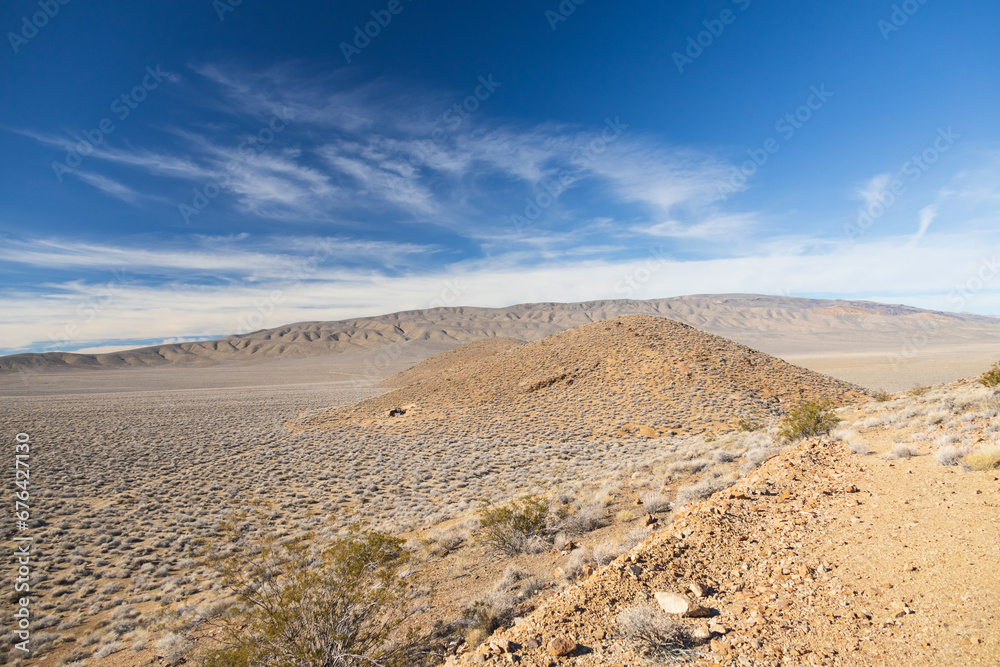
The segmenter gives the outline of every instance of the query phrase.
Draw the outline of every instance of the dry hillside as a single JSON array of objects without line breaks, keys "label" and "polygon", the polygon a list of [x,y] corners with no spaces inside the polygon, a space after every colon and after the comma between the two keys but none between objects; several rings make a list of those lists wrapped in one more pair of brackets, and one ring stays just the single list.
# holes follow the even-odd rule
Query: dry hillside
[{"label": "dry hillside", "polygon": [[304,425],[331,428],[350,424],[396,435],[534,439],[650,437],[734,430],[740,421],[758,422],[780,414],[803,401],[828,398],[840,405],[863,398],[862,389],[806,370],[744,346],[667,319],[638,314],[583,326],[445,370],[408,387],[344,408],[313,416]]},{"label": "dry hillside", "polygon": [[[683,638],[685,657],[696,666],[867,665],[1000,665],[1000,516],[1000,449],[998,445],[1000,397],[971,380],[840,411],[845,424],[830,438],[806,440],[789,447],[731,487],[677,511],[671,524],[617,559],[542,603],[533,613],[470,652],[449,659],[447,664],[504,661],[532,667],[568,664],[614,666],[669,663],[662,637]],[[693,611],[685,615],[666,612],[656,594],[683,595]],[[965,457],[971,452],[993,457],[985,466]]]}]

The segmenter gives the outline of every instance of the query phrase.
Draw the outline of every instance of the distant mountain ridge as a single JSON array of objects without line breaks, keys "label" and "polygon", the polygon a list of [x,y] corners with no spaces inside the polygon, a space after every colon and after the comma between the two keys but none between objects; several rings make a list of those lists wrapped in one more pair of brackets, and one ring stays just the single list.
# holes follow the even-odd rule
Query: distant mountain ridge
[{"label": "distant mountain ridge", "polygon": [[925,310],[913,307],[852,300],[833,300],[741,294],[697,295],[641,301],[629,300],[603,300],[574,303],[530,303],[501,308],[453,307],[406,311],[372,317],[324,322],[302,322],[208,341],[167,344],[101,354],[54,352],[0,356],[0,372],[130,368],[171,365],[206,366],[252,363],[279,358],[303,358],[376,349],[386,345],[413,342],[429,344],[428,357],[442,349],[486,338],[503,337],[531,341],[582,324],[633,314],[660,316],[764,349],[777,337],[828,337],[832,340],[848,340],[861,335],[865,341],[902,342],[931,332],[936,339],[956,342],[1000,340],[1000,318]]}]

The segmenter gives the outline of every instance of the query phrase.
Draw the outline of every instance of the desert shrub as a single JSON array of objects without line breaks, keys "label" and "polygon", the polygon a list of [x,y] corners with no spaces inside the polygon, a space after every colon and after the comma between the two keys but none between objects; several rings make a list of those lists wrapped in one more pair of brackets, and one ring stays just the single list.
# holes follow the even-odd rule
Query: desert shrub
[{"label": "desert shrub", "polygon": [[681,506],[708,497],[715,493],[728,487],[731,483],[723,478],[719,477],[718,478],[706,479],[679,489],[676,496],[676,505]]},{"label": "desert shrub", "polygon": [[982,471],[1000,468],[1000,447],[994,447],[989,449],[983,449],[967,455],[962,458],[962,463],[971,470]]},{"label": "desert shrub", "polygon": [[569,516],[563,523],[561,527],[562,531],[567,535],[572,536],[580,535],[594,531],[606,525],[608,520],[604,507],[599,504],[585,506]]},{"label": "desert shrub", "polygon": [[482,541],[499,552],[509,555],[537,552],[545,549],[544,535],[548,527],[549,519],[549,505],[544,499],[536,495],[532,495],[512,500],[504,505],[483,504],[478,511]]},{"label": "desert shrub", "polygon": [[463,609],[463,623],[466,627],[466,640],[472,648],[473,640],[477,639],[481,642],[499,628],[507,625],[513,619],[518,600],[512,593],[500,587],[495,587]]},{"label": "desert shrub", "polygon": [[155,642],[156,650],[161,654],[168,665],[175,665],[180,663],[190,648],[189,642],[182,636],[171,631]]},{"label": "desert shrub", "polygon": [[793,409],[783,421],[778,432],[781,437],[788,441],[792,441],[811,436],[827,434],[841,419],[832,413],[830,401],[806,401]]},{"label": "desert shrub", "polygon": [[283,539],[268,530],[266,516],[257,514],[258,532],[252,533],[246,529],[246,514],[224,522],[221,528],[235,548],[202,552],[203,563],[219,575],[222,585],[237,597],[239,604],[211,622],[223,631],[215,639],[216,645],[202,653],[205,667],[247,667],[251,665],[300,665],[306,667],[344,667],[377,664],[389,666],[418,664],[427,642],[416,627],[405,628],[416,611],[405,569],[408,554],[402,547],[403,541],[387,534],[353,526],[327,544],[319,547],[314,532]]},{"label": "desert shrub", "polygon": [[921,385],[917,383],[908,391],[909,395],[916,397],[924,395],[929,392],[931,388],[928,386]]},{"label": "desert shrub", "polygon": [[656,606],[648,603],[639,603],[623,609],[616,618],[618,629],[625,638],[639,647],[643,652],[648,651],[649,656],[659,660],[679,662],[689,660],[694,654],[691,648],[693,642],[684,625],[670,618]]},{"label": "desert shrub", "polygon": [[854,453],[861,455],[869,455],[869,447],[862,441],[853,439],[849,441],[848,440],[847,445],[848,449]]},{"label": "desert shrub", "polygon": [[642,494],[641,499],[644,509],[649,513],[655,514],[670,509],[670,502],[663,494],[654,491]]},{"label": "desert shrub", "polygon": [[885,456],[886,460],[908,459],[917,455],[917,452],[910,446],[906,444],[898,444]]},{"label": "desert shrub", "polygon": [[880,403],[887,402],[892,398],[884,389],[880,389],[873,392],[872,395],[873,400]]},{"label": "desert shrub", "polygon": [[737,430],[744,432],[753,432],[762,429],[764,425],[761,421],[753,417],[742,417],[737,423]]},{"label": "desert shrub", "polygon": [[994,364],[992,368],[983,375],[980,379],[980,383],[985,386],[990,388],[997,387],[1000,383],[1000,360]]},{"label": "desert shrub", "polygon": [[944,466],[950,466],[957,465],[965,455],[966,456],[969,452],[968,448],[949,445],[944,445],[935,453],[935,458],[938,463]]}]

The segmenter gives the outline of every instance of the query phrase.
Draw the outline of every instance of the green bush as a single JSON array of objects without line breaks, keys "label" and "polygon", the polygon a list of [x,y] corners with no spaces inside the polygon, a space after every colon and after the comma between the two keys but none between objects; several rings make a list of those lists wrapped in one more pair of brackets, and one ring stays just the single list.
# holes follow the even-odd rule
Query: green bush
[{"label": "green bush", "polygon": [[983,375],[980,379],[981,384],[987,387],[992,388],[1000,385],[1000,362],[996,362],[990,370]]},{"label": "green bush", "polygon": [[404,570],[408,555],[402,547],[403,541],[387,534],[354,527],[322,548],[315,546],[316,535],[308,533],[292,539],[280,539],[268,531],[268,524],[259,520],[258,537],[245,538],[250,533],[244,515],[223,525],[224,532],[238,547],[232,550],[203,550],[202,562],[220,573],[224,587],[236,595],[238,604],[207,623],[222,630],[209,640],[209,648],[201,653],[202,662],[206,667],[295,666],[311,667],[398,666],[423,664],[430,642],[416,627],[405,627],[416,611]]},{"label": "green bush", "polygon": [[921,396],[925,394],[930,391],[930,387],[928,386],[921,385],[917,383],[910,389],[908,393],[912,396],[916,397]]},{"label": "green bush", "polygon": [[781,437],[789,441],[829,433],[834,426],[841,421],[832,411],[832,403],[828,400],[821,401],[806,401],[797,406],[783,421],[778,432]]},{"label": "green bush", "polygon": [[482,541],[504,554],[511,555],[527,552],[537,552],[543,550],[546,545],[544,538],[549,521],[549,503],[535,494],[521,498],[515,499],[503,505],[496,506],[485,502],[478,511]]},{"label": "green bush", "polygon": [[889,401],[891,398],[890,394],[884,390],[880,389],[872,393],[872,397],[875,401],[880,403]]}]

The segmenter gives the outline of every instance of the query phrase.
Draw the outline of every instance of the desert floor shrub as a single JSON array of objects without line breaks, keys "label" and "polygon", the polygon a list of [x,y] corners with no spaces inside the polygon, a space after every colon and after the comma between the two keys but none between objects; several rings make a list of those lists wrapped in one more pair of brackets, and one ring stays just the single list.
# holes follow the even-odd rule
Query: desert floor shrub
[{"label": "desert floor shrub", "polygon": [[962,463],[970,469],[978,471],[994,470],[1000,468],[1000,447],[992,447],[992,448],[980,450],[967,455],[962,458]]},{"label": "desert floor shrub", "polygon": [[912,446],[902,443],[896,446],[885,456],[886,460],[908,459],[918,454]]},{"label": "desert floor shrub", "polygon": [[535,495],[512,500],[504,505],[483,504],[478,511],[482,541],[499,552],[510,555],[533,551],[539,542],[544,543],[543,537],[549,526],[549,504],[545,499]]},{"label": "desert floor shrub", "polygon": [[676,496],[676,505],[681,506],[708,497],[715,493],[728,487],[732,483],[721,477],[706,479],[679,489]]},{"label": "desert floor shrub", "polygon": [[949,445],[944,445],[935,453],[935,458],[938,463],[944,466],[950,466],[957,465],[965,455],[966,456],[969,452],[968,448]]},{"label": "desert floor shrub", "polygon": [[779,434],[784,440],[792,441],[807,437],[829,433],[834,426],[842,420],[831,411],[831,404],[827,401],[806,401],[792,410],[782,423],[779,429]]},{"label": "desert floor shrub", "polygon": [[873,400],[880,403],[888,402],[891,398],[890,394],[883,389],[880,389],[873,392],[872,395]]},{"label": "desert floor shrub", "polygon": [[[213,621],[223,632],[201,657],[204,667],[248,667],[252,665],[287,664],[315,667],[379,664],[390,666],[421,665],[430,638],[409,625],[417,610],[405,568],[408,556],[401,539],[355,526],[323,545],[312,532],[287,539],[269,531],[267,518],[259,512],[252,517],[247,514],[236,515],[221,526],[229,544],[237,544],[237,549],[203,551],[203,564],[218,573],[225,588],[235,595],[241,604]],[[249,527],[255,524],[259,531],[251,535]]]},{"label": "desert floor shrub", "polygon": [[684,625],[671,619],[658,607],[649,603],[640,603],[625,608],[617,616],[616,620],[618,628],[622,635],[642,650],[647,651],[649,656],[658,660],[683,662],[689,660],[694,654],[692,648],[693,642]]},{"label": "desert floor shrub", "polygon": [[870,451],[867,445],[863,441],[859,440],[852,439],[847,442],[848,449],[854,453],[861,455],[868,455]]},{"label": "desert floor shrub", "polygon": [[931,387],[918,384],[916,384],[908,391],[909,395],[916,397],[922,396],[926,394],[930,391]]}]

